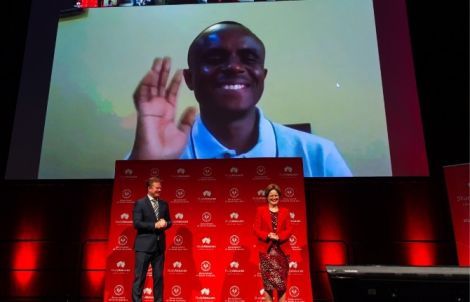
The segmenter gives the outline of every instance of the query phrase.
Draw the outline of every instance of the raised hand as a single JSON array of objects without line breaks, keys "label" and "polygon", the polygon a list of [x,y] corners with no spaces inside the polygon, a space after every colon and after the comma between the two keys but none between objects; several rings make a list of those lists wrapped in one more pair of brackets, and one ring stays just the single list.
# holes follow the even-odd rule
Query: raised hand
[{"label": "raised hand", "polygon": [[176,109],[178,98],[178,92],[183,77],[182,70],[177,70],[169,84],[167,85],[171,67],[171,60],[168,56],[164,58],[156,58],[153,63],[152,67],[140,82],[135,91],[133,96],[134,102],[137,112],[137,124],[134,145],[130,155],[129,159],[145,160],[156,159],[175,159],[179,157],[185,148],[190,131],[196,115],[196,109],[192,107],[187,108],[182,115],[178,124],[175,121]]}]

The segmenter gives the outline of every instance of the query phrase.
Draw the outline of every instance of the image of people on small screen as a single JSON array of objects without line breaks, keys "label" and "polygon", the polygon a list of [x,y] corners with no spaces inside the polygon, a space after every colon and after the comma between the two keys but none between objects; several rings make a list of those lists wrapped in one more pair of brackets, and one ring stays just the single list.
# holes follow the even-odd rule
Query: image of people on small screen
[{"label": "image of people on small screen", "polygon": [[[266,117],[257,105],[264,91],[264,82],[269,70],[264,66],[266,49],[260,38],[242,24],[231,21],[222,21],[209,26],[194,39],[189,48],[187,57],[188,69],[177,70],[171,78],[171,57],[155,58],[151,68],[136,87],[133,97],[137,115],[137,123],[134,144],[128,158],[134,160],[182,159],[233,158],[264,157],[299,157],[303,159],[304,173],[305,177],[338,176],[351,176],[352,174],[346,162],[332,141],[322,137],[290,128],[272,121]],[[188,107],[177,121],[178,92],[183,81],[194,94],[200,109]]]}]

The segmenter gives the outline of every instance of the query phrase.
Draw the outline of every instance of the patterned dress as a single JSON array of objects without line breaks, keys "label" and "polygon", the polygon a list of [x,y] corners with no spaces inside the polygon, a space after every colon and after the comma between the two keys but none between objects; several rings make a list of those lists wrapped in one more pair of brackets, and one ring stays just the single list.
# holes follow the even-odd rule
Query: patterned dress
[{"label": "patterned dress", "polygon": [[[260,253],[260,268],[265,291],[266,290],[271,291],[275,289],[279,291],[285,291],[286,287],[288,272],[288,258],[281,249],[279,242],[273,241],[266,253]],[[278,219],[278,213],[270,211],[272,224],[275,233],[277,229]]]}]

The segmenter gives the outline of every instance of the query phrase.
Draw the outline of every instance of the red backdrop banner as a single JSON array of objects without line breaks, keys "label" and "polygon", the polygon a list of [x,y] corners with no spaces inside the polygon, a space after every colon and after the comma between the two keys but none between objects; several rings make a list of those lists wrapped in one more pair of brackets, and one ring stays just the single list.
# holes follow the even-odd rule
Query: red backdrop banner
[{"label": "red backdrop banner", "polygon": [[470,257],[469,253],[470,249],[470,208],[469,191],[470,183],[469,178],[470,164],[463,164],[459,165],[449,166],[444,167],[444,170],[451,213],[455,239],[458,257],[459,265],[464,266],[470,266]]},{"label": "red backdrop banner", "polygon": [[[262,190],[270,183],[277,183],[283,190],[280,205],[289,209],[294,232],[289,241],[294,252],[291,257],[287,291],[287,302],[309,302],[313,300],[311,287],[303,172],[301,158],[254,158],[250,159],[142,161],[117,161],[116,166],[109,235],[108,253],[106,265],[104,302],[130,302],[134,268],[133,244],[135,233],[132,222],[132,211],[135,200],[146,195],[145,179],[158,175],[162,180],[162,198],[169,203],[173,226],[167,230],[167,244],[164,273],[164,301],[169,302],[201,301],[234,302],[263,301],[262,283],[258,262],[258,256],[253,248],[256,239],[252,231],[256,207],[266,203]],[[153,301],[151,274],[149,269],[143,296],[143,301]]]}]

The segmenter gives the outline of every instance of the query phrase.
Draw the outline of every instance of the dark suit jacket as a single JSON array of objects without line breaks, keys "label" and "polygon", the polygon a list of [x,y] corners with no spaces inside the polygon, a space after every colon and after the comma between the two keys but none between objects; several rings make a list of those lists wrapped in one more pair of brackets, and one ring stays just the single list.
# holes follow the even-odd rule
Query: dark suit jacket
[{"label": "dark suit jacket", "polygon": [[133,215],[133,222],[134,226],[137,230],[137,234],[134,245],[135,251],[148,252],[154,252],[158,250],[165,251],[165,230],[172,226],[170,215],[168,203],[162,200],[159,200],[159,218],[163,218],[167,223],[167,227],[163,229],[155,229],[155,223],[157,220],[150,200],[147,195],[145,197],[136,201],[134,206]]},{"label": "dark suit jacket", "polygon": [[[256,246],[257,251],[266,253],[272,243],[272,241],[268,239],[268,234],[273,231],[271,217],[268,205],[264,205],[257,208],[255,219],[253,227],[254,232],[258,239]],[[277,231],[276,232],[279,237],[280,246],[283,251],[286,255],[290,255],[292,251],[289,241],[289,237],[293,234],[293,228],[290,221],[289,209],[279,207]]]}]

